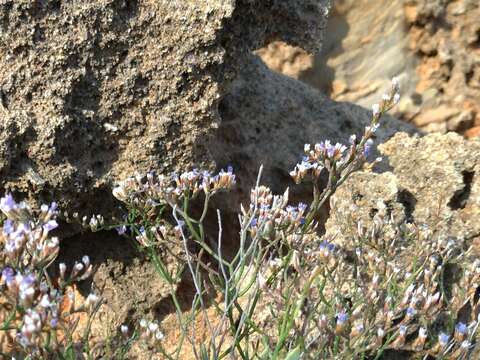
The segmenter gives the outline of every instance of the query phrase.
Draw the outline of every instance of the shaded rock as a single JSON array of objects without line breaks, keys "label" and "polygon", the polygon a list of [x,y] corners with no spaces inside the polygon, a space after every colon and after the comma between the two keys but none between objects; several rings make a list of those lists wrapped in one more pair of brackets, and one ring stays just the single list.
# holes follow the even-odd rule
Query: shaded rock
[{"label": "shaded rock", "polygon": [[[334,142],[347,143],[351,134],[361,135],[364,129],[370,122],[371,111],[352,104],[332,101],[315,89],[298,81],[270,70],[256,56],[252,55],[232,84],[230,93],[221,100],[220,111],[222,119],[217,136],[211,147],[214,157],[221,166],[233,165],[239,181],[235,191],[236,199],[229,201],[234,204],[247,199],[251,188],[255,183],[260,165],[264,165],[262,183],[271,187],[274,192],[281,193],[290,185],[293,199],[307,201],[311,193],[310,187],[295,186],[288,172],[302,159],[304,143],[315,143],[328,139]],[[377,133],[376,141],[380,143],[385,141],[398,131],[416,132],[414,127],[386,115]],[[387,89],[390,83],[385,83]]]},{"label": "shaded rock", "polygon": [[480,142],[466,140],[453,132],[445,135],[433,134],[421,138],[400,133],[379,147],[380,152],[388,157],[392,170],[381,174],[364,172],[356,173],[340,187],[332,198],[335,205],[326,225],[328,235],[334,236],[341,242],[347,240],[353,229],[344,220],[351,217],[366,223],[371,222],[373,216],[381,206],[385,206],[395,222],[400,223],[404,221],[427,225],[441,236],[450,236],[475,241],[480,239]]},{"label": "shaded rock", "polygon": [[155,169],[162,171],[197,165],[216,166],[206,147],[206,141],[218,125],[218,101],[228,89],[229,84],[251,50],[262,46],[274,39],[281,39],[313,51],[321,47],[328,1],[276,1],[268,2],[245,0],[209,1],[152,1],[148,0],[64,1],[20,2],[8,0],[0,3],[0,186],[41,203],[55,199],[70,212],[112,214],[115,204],[109,190],[113,183],[134,173]]}]

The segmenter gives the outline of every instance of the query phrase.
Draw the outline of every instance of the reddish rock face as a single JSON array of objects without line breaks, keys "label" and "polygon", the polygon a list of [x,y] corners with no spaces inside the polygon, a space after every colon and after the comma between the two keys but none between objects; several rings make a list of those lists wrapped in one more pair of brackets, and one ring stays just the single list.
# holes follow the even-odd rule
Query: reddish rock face
[{"label": "reddish rock face", "polygon": [[416,0],[412,1],[396,0],[385,2],[369,0],[335,2],[329,21],[323,52],[315,56],[310,56],[300,49],[293,49],[281,43],[264,49],[259,53],[271,68],[303,81],[330,94],[333,99],[353,102],[368,107],[383,91],[382,84],[395,75],[400,75],[403,87],[403,99],[393,114],[416,125],[426,132],[441,132],[454,131],[469,137],[472,132],[465,132],[470,128],[480,124],[480,108],[478,102],[480,95],[480,69],[479,65],[480,53],[479,23],[480,5],[476,1]]}]

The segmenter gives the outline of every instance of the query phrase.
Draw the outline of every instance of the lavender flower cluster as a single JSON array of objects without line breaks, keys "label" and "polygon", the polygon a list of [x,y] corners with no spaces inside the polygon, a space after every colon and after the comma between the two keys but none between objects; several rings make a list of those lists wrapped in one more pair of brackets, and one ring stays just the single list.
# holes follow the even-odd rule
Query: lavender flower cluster
[{"label": "lavender flower cluster", "polygon": [[[120,327],[121,344],[129,344],[138,338],[148,345],[146,350],[162,354],[166,358],[181,358],[183,342],[190,342],[196,359],[217,358],[253,358],[251,354],[264,354],[265,358],[312,359],[329,358],[348,359],[385,357],[386,350],[412,351],[421,358],[467,359],[477,341],[480,316],[478,289],[480,282],[480,261],[471,262],[464,243],[435,235],[426,228],[408,224],[396,224],[385,205],[380,204],[369,226],[346,217],[338,220],[346,227],[343,243],[334,236],[322,235],[315,214],[349,175],[367,163],[381,116],[399,101],[398,79],[393,79],[391,91],[372,107],[372,119],[360,138],[351,135],[348,145],[326,141],[304,145],[304,157],[290,174],[296,183],[313,179],[313,200],[309,204],[289,205],[289,189],[277,196],[268,187],[259,185],[252,189],[248,206],[240,206],[239,250],[227,259],[222,246],[222,218],[218,210],[218,242],[204,226],[210,198],[220,191],[230,189],[237,181],[231,168],[214,175],[210,172],[195,170],[167,175],[147,174],[126,179],[113,189],[113,195],[127,206],[129,212],[118,230],[120,234],[129,235],[139,243],[163,281],[174,306],[181,335],[173,350],[167,350],[160,322],[142,319],[137,330],[130,331],[126,324]],[[14,309],[7,331],[13,334],[16,345],[25,352],[45,356],[44,346],[51,334],[68,333],[55,339],[71,339],[76,325],[73,315],[82,310],[93,316],[102,300],[92,293],[81,306],[76,306],[73,292],[65,293],[69,285],[90,276],[92,269],[89,258],[85,256],[68,272],[65,264],[59,264],[59,277],[52,282],[45,271],[58,255],[59,240],[49,235],[56,227],[56,205],[43,206],[37,216],[23,203],[18,204],[8,195],[0,200],[0,208],[7,216],[0,237],[4,246],[0,287],[5,295],[4,310]],[[181,307],[177,292],[186,268],[189,272],[196,292],[187,315]],[[105,226],[105,219],[98,215],[83,221],[84,226],[96,230]],[[445,273],[452,264],[458,268],[460,281],[446,285]],[[189,205],[197,197],[204,202],[202,216],[191,216]],[[205,343],[198,345],[196,333],[199,327],[208,332]],[[328,172],[328,185],[321,191],[319,177]]]},{"label": "lavender flower cluster", "polygon": [[379,126],[379,121],[382,115],[398,103],[400,99],[398,78],[393,78],[391,90],[388,94],[384,94],[380,103],[372,105],[372,121],[370,125],[366,127],[363,135],[359,141],[355,135],[350,136],[349,146],[338,143],[334,144],[328,140],[313,145],[309,144],[305,144],[304,149],[305,155],[300,163],[298,163],[290,173],[296,184],[301,183],[307,175],[314,179],[318,178],[324,169],[337,178],[337,173],[341,177],[344,172],[349,173],[363,162],[365,162],[370,154],[373,143],[373,137]]},{"label": "lavender flower cluster", "polygon": [[[0,243],[3,247],[0,257],[1,274],[0,283],[0,289],[2,293],[0,300],[0,312],[5,325],[3,328],[12,340],[11,346],[21,352],[36,356],[47,356],[46,346],[61,347],[61,344],[49,344],[49,340],[54,333],[56,339],[74,331],[75,323],[72,318],[73,314],[81,310],[73,308],[66,312],[63,307],[67,296],[65,292],[67,285],[86,279],[91,275],[92,267],[88,256],[84,256],[81,262],[77,262],[68,275],[66,264],[59,264],[60,277],[57,281],[58,286],[53,285],[54,281],[49,277],[47,270],[56,258],[59,251],[59,239],[49,235],[58,225],[56,219],[58,206],[54,203],[41,206],[40,212],[36,215],[25,202],[16,203],[11,195],[7,194],[0,201],[0,209],[7,218],[3,223],[0,233]],[[98,300],[93,293],[87,301],[85,310],[92,312]]]},{"label": "lavender flower cluster", "polygon": [[[378,206],[379,210],[368,227],[343,214],[340,220],[344,222],[345,234],[348,241],[330,257],[331,261],[325,262],[326,256],[321,255],[329,245],[321,243],[316,256],[312,257],[310,253],[299,254],[300,259],[306,260],[300,267],[307,276],[301,283],[318,275],[322,291],[313,290],[309,301],[318,298],[329,298],[318,306],[318,320],[309,335],[312,339],[312,346],[331,347],[340,335],[344,349],[354,349],[356,353],[379,354],[388,349],[414,351],[417,355],[436,358],[467,359],[478,337],[478,327],[480,323],[480,304],[477,294],[480,282],[480,260],[470,261],[471,248],[465,251],[464,241],[435,234],[426,226],[402,223],[398,224],[390,218],[386,207]],[[459,270],[460,280],[451,284],[451,294],[445,291],[446,286],[445,272],[453,265]],[[320,268],[315,263],[315,258],[324,260]],[[287,284],[277,285],[276,288],[287,288]],[[446,313],[450,316],[451,321],[445,322]],[[345,306],[344,298],[349,298],[349,305]],[[303,313],[302,320],[309,313]]]},{"label": "lavender flower cluster", "polygon": [[222,170],[215,175],[208,171],[200,171],[196,169],[179,174],[175,172],[169,175],[156,175],[153,173],[148,173],[145,177],[141,176],[131,177],[124,180],[116,187],[113,190],[113,195],[119,200],[127,204],[133,204],[138,207],[149,208],[166,204],[173,206],[177,204],[187,197],[192,199],[201,192],[208,196],[212,196],[219,191],[229,189],[235,184],[236,180],[231,166],[226,171]]},{"label": "lavender flower cluster", "polygon": [[288,189],[281,195],[274,195],[268,187],[264,186],[260,186],[251,190],[250,199],[250,204],[248,210],[241,206],[241,222],[250,221],[250,234],[252,238],[258,237],[271,240],[276,239],[282,232],[289,235],[294,234],[301,228],[305,221],[305,215],[307,208],[306,204],[300,203],[296,206],[288,205],[289,195]]},{"label": "lavender flower cluster", "polygon": [[58,225],[54,218],[56,215],[56,204],[52,202],[51,206],[43,205],[37,222],[32,222],[32,215],[27,205],[23,202],[18,204],[15,202],[12,196],[9,194],[0,199],[0,210],[7,216],[7,220],[4,222],[2,232],[0,236],[4,246],[4,253],[6,263],[17,264],[22,268],[40,268],[48,263],[58,255],[59,246],[59,242],[58,238],[49,236],[49,232],[55,229]]}]

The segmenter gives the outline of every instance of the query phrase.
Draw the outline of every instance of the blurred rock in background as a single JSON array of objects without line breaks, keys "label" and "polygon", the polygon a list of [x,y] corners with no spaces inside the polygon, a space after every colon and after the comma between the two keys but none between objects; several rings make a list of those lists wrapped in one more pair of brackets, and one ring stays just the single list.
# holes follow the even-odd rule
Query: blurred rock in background
[{"label": "blurred rock in background", "polygon": [[393,0],[389,1],[367,0],[338,0],[332,9],[322,53],[313,57],[301,49],[277,42],[257,52],[271,69],[301,80],[327,93],[335,100],[352,102],[369,107],[384,90],[389,78],[399,75],[402,83],[403,98],[394,115],[413,123],[426,132],[440,132],[455,131],[471,138],[480,136],[480,40],[480,3],[476,0]]}]

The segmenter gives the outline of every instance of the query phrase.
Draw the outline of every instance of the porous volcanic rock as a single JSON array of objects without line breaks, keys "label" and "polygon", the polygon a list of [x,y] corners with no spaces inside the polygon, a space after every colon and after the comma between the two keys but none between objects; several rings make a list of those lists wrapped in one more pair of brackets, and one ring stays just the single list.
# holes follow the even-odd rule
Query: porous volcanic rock
[{"label": "porous volcanic rock", "polygon": [[121,0],[55,1],[23,2],[8,0],[0,3],[0,186],[38,203],[54,200],[70,212],[111,214],[114,207],[110,189],[114,182],[137,172],[144,172],[150,169],[166,170],[197,165],[216,166],[205,145],[219,122],[217,104],[251,50],[262,46],[273,39],[281,39],[315,52],[320,47],[329,4],[327,0],[291,1],[224,0],[220,1]]},{"label": "porous volcanic rock", "polygon": [[413,222],[419,225],[426,225],[441,236],[465,239],[469,243],[478,242],[480,238],[480,141],[467,141],[456,133],[440,134],[431,134],[424,137],[410,136],[405,133],[399,133],[380,147],[380,152],[387,156],[392,169],[383,173],[361,172],[355,174],[340,187],[332,198],[335,205],[326,224],[327,234],[340,242],[346,241],[354,229],[344,220],[350,217],[368,224],[379,208],[385,205],[395,222]]}]

